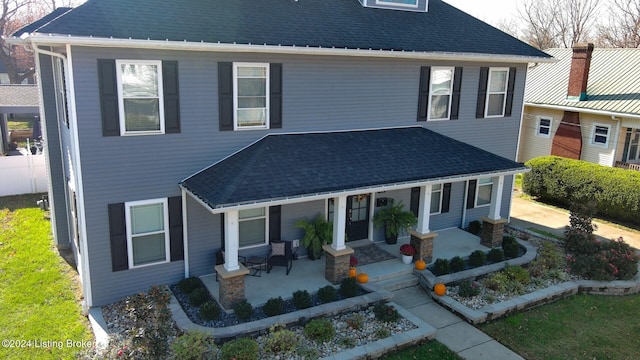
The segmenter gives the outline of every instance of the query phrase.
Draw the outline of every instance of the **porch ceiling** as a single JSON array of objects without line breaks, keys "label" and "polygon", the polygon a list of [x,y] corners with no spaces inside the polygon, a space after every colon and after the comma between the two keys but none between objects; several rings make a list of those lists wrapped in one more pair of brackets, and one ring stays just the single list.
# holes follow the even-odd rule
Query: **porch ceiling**
[{"label": "porch ceiling", "polygon": [[218,162],[181,182],[182,186],[213,209],[252,203],[268,202],[295,197],[308,197],[354,190],[441,180],[449,178],[470,177],[476,175],[512,172],[522,172],[526,169],[523,165],[421,127],[318,133],[268,135],[244,149]]}]

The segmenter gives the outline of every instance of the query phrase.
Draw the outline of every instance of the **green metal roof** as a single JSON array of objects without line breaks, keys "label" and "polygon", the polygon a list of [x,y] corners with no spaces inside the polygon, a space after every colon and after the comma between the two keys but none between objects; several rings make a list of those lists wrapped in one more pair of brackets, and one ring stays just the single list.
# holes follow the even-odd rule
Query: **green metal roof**
[{"label": "green metal roof", "polygon": [[567,101],[567,90],[573,49],[558,48],[544,50],[559,61],[552,63],[542,63],[531,66],[528,72],[525,95],[525,104],[530,105],[547,105],[614,113],[619,114],[640,115],[640,49],[594,49],[591,62],[587,88],[587,100],[581,101]]}]

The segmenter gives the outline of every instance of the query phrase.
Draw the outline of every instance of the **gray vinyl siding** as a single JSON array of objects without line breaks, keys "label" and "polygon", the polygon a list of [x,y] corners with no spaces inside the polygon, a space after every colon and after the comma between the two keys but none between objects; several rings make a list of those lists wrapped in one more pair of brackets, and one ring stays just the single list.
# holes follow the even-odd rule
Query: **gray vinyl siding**
[{"label": "gray vinyl siding", "polygon": [[[107,206],[111,203],[180,196],[178,182],[185,178],[272,132],[304,132],[420,125],[510,159],[515,159],[516,148],[526,67],[519,65],[512,117],[475,119],[475,111],[480,67],[488,64],[452,62],[429,62],[412,60],[295,56],[263,54],[223,54],[211,52],[192,52],[72,47],[76,105],[84,190],[84,200],[94,306],[110,302],[130,293],[146,289],[152,284],[175,282],[184,276],[184,262],[180,261],[112,273],[110,251]],[[180,133],[148,136],[102,136],[97,70],[97,59],[116,59],[176,60],[179,68],[181,123]],[[283,64],[283,128],[275,130],[239,131],[219,131],[217,65],[221,61],[271,62]],[[464,66],[459,120],[420,123],[416,121],[420,66]],[[208,272],[207,259],[216,248],[220,232],[212,227],[219,227],[190,203],[188,207],[191,272],[195,274]],[[287,214],[288,208],[283,207],[283,237],[296,237]],[[434,218],[434,227],[455,222],[446,216]],[[452,190],[452,200],[460,195]],[[514,64],[497,64],[494,66],[509,66]],[[323,211],[322,204],[316,212]]]},{"label": "gray vinyl siding", "polygon": [[[513,176],[505,176],[504,181],[502,200],[500,211],[501,218],[507,219],[509,215],[509,211],[511,202],[511,197],[513,190]],[[472,209],[467,209],[464,227],[466,228],[470,222],[475,220],[479,220],[483,217],[488,216],[490,207],[488,206],[477,207]]]},{"label": "gray vinyl siding", "polygon": [[200,276],[214,273],[214,269],[216,258],[215,253],[222,248],[223,239],[220,226],[221,222],[221,216],[212,214],[204,207],[190,196],[187,196],[187,212],[188,248],[185,249],[185,254],[188,254],[189,262],[189,276]]}]

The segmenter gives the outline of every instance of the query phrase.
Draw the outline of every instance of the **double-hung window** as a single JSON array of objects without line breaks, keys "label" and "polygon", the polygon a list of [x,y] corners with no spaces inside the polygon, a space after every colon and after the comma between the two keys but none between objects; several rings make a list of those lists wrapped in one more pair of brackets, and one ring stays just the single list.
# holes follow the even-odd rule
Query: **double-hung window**
[{"label": "double-hung window", "polygon": [[162,61],[122,60],[116,60],[116,72],[118,88],[118,95],[121,135],[163,134],[165,129],[162,78]]},{"label": "double-hung window", "polygon": [[168,204],[167,199],[158,199],[154,200],[150,200],[130,202],[125,203],[125,218],[127,222],[127,243],[129,268],[133,268],[153,264],[168,262],[169,258],[170,248],[168,225]]},{"label": "double-hung window", "polygon": [[598,124],[594,124],[592,130],[592,139],[591,144],[598,146],[607,147],[609,138],[610,130],[610,125]]},{"label": "double-hung window", "polygon": [[267,235],[267,224],[268,224],[266,212],[266,208],[255,208],[257,209],[240,210],[238,223],[239,229],[239,244],[241,249],[256,246],[267,244],[268,240]]},{"label": "double-hung window", "polygon": [[452,97],[454,69],[452,68],[441,68],[433,67],[431,71],[429,111],[429,120],[448,120],[450,115],[451,99]]},{"label": "double-hung window", "polygon": [[640,129],[628,129],[628,135],[629,143],[627,151],[627,158],[623,161],[636,161],[640,160]]},{"label": "double-hung window", "polygon": [[476,200],[475,207],[490,205],[491,201],[492,190],[493,184],[493,180],[490,178],[480,178],[477,183]]},{"label": "double-hung window", "polygon": [[234,129],[246,129],[269,128],[269,64],[265,63],[233,63],[234,91]]},{"label": "double-hung window", "polygon": [[502,117],[505,113],[505,107],[507,95],[507,87],[509,75],[509,68],[490,68],[489,73],[487,91],[486,104],[485,108],[486,110],[485,117]]},{"label": "double-hung window", "polygon": [[442,191],[443,185],[441,184],[435,184],[437,185],[432,185],[431,199],[430,210],[430,214],[438,214],[441,212],[442,204]]},{"label": "double-hung window", "polygon": [[537,126],[536,135],[541,137],[550,138],[551,134],[552,119],[550,118],[539,117],[538,119]]}]

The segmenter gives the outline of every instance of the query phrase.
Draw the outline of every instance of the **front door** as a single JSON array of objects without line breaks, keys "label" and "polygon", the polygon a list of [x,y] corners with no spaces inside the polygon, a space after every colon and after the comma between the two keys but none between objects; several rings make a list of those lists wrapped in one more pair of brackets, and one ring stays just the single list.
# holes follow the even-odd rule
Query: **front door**
[{"label": "front door", "polygon": [[357,240],[368,239],[369,221],[369,214],[370,196],[364,194],[347,197],[347,210],[346,229],[347,241],[353,241]]}]

